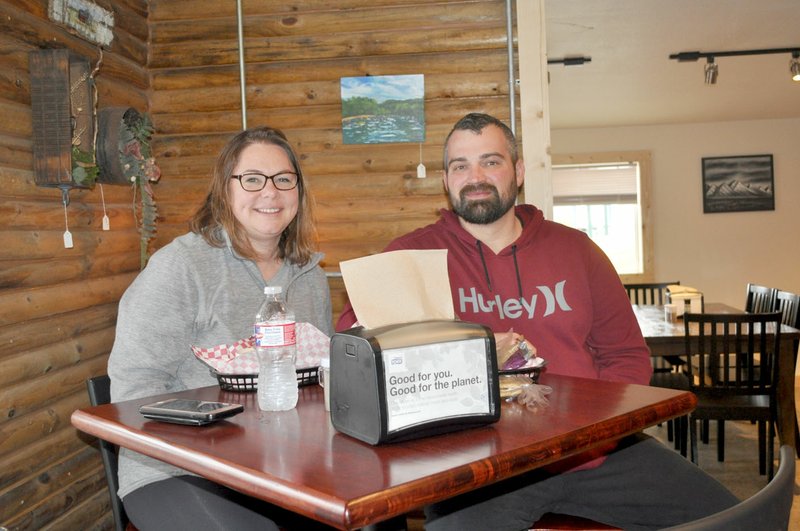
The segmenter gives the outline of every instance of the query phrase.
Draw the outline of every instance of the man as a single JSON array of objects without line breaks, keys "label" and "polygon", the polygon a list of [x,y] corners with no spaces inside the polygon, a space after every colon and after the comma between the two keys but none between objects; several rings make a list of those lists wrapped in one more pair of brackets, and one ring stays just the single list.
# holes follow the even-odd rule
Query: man
[{"label": "man", "polygon": [[[513,206],[526,171],[519,158],[515,138],[509,127],[490,115],[472,113],[459,120],[445,141],[443,182],[453,210],[443,210],[439,221],[394,240],[385,250],[414,249],[447,249],[449,275],[455,312],[460,320],[481,323],[493,329],[499,350],[524,336],[548,363],[547,372],[648,385],[651,372],[650,356],[621,282],[609,259],[584,233],[544,219],[542,212],[530,205]],[[577,515],[630,530],[658,529],[700,518],[737,504],[737,498],[700,469],[651,438],[641,435],[622,440],[616,447],[604,448],[426,508],[427,530],[504,529],[524,529],[546,512]],[[351,327],[357,319],[349,304],[338,323],[338,331]]]}]

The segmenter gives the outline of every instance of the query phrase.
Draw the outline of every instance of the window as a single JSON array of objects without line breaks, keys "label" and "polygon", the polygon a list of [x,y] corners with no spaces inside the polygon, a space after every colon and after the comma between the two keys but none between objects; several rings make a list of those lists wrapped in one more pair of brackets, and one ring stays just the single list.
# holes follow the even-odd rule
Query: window
[{"label": "window", "polygon": [[552,174],[553,196],[553,220],[583,231],[604,250],[625,282],[648,281],[652,278],[652,236],[648,233],[649,223],[649,153],[606,153],[589,155],[553,156]]}]

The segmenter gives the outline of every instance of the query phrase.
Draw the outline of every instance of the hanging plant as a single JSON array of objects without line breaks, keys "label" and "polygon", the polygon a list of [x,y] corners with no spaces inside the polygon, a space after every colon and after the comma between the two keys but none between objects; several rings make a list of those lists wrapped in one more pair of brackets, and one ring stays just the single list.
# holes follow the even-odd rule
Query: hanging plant
[{"label": "hanging plant", "polygon": [[151,185],[159,180],[161,173],[153,157],[150,143],[154,129],[149,117],[146,113],[140,113],[132,108],[109,108],[100,110],[99,122],[102,141],[98,143],[98,159],[102,170],[97,182],[118,183],[131,183],[133,187],[133,213],[140,236],[140,266],[143,270],[149,257],[148,249],[149,241],[155,236],[157,216],[157,209]]},{"label": "hanging plant", "polygon": [[93,188],[97,179],[99,172],[99,168],[95,162],[95,158],[93,153],[84,151],[74,145],[72,147],[72,178],[76,185],[82,187]]}]

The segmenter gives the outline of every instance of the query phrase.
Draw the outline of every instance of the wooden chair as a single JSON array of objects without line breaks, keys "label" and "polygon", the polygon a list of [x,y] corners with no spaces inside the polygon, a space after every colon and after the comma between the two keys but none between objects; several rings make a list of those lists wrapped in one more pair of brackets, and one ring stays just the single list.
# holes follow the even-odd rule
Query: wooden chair
[{"label": "wooden chair", "polygon": [[[788,291],[778,290],[776,293],[776,297],[774,310],[782,312],[782,323],[800,330],[800,295]],[[795,427],[795,437],[798,457],[800,457],[800,423],[796,418]],[[796,366],[798,351],[798,341],[793,345],[794,359],[794,363],[793,367]],[[787,371],[793,369],[783,369]]]},{"label": "wooden chair", "polygon": [[774,310],[777,291],[775,288],[771,288],[764,286],[748,283],[746,290],[746,294],[745,311],[751,313],[759,313],[770,312]]},{"label": "wooden chair", "polygon": [[777,290],[775,297],[774,311],[780,311],[782,314],[782,323],[795,328],[800,328],[800,295],[790,292],[782,290]]},{"label": "wooden chair", "polygon": [[[746,290],[746,294],[745,311],[751,313],[761,313],[774,311],[775,301],[777,290],[769,287],[748,283]],[[707,444],[709,440],[708,437],[709,429],[708,422],[705,421],[701,432],[703,442]],[[720,420],[718,423],[718,432],[724,433],[724,421]]]},{"label": "wooden chair", "polygon": [[756,530],[775,531],[788,529],[794,493],[796,466],[793,449],[785,444],[779,451],[780,459],[779,466],[774,478],[761,490],[751,497],[726,510],[692,522],[668,528],[664,531],[747,531]]},{"label": "wooden chair", "polygon": [[632,304],[643,305],[662,305],[668,303],[666,287],[670,285],[680,284],[679,280],[672,282],[646,283],[634,283],[624,284],[625,289]]},{"label": "wooden chair", "polygon": [[[103,462],[107,484],[111,500],[111,507],[116,531],[135,531],[135,527],[130,523],[121,500],[118,495],[118,467],[117,446],[107,441],[98,438],[101,457]],[[86,383],[91,405],[95,406],[110,403],[110,379],[106,374],[88,379]]]},{"label": "wooden chair", "polygon": [[[679,389],[684,389],[689,385],[684,382],[684,377],[677,372],[685,363],[681,356],[666,356],[652,359],[653,367],[653,374],[650,385],[660,387]],[[667,286],[672,285],[680,285],[680,280],[670,282],[644,283],[628,283],[624,285],[631,304],[644,305],[662,305],[668,303]],[[687,451],[686,444],[686,434],[681,430],[687,426],[687,420],[684,418],[667,421],[669,441],[675,440],[675,447],[685,456]]]},{"label": "wooden chair", "polygon": [[[759,472],[764,475],[766,467],[770,479],[773,473],[774,422],[777,417],[777,403],[776,399],[780,336],[780,312],[744,314],[684,314],[685,338],[686,371],[691,390],[698,396],[698,406],[690,415],[689,430],[692,462],[698,462],[696,421],[718,420],[718,460],[724,461],[724,420],[750,420],[758,423]],[[692,324],[700,329],[694,336],[690,332]]]},{"label": "wooden chair", "polygon": [[527,531],[566,531],[570,530],[575,531],[579,530],[584,531],[610,531],[614,530],[619,531],[619,528],[596,522],[584,518],[554,513],[546,513],[535,523]]}]

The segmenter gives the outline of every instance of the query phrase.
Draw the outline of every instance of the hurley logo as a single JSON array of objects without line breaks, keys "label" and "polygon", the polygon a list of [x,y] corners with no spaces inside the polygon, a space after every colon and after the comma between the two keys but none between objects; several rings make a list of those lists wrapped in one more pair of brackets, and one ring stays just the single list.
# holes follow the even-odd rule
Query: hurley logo
[{"label": "hurley logo", "polygon": [[[487,299],[473,287],[466,291],[462,288],[458,289],[460,313],[497,313],[500,319],[515,319],[525,315],[528,319],[533,318],[536,308],[539,294],[532,294],[529,299],[522,298],[502,300],[499,294]],[[562,311],[572,311],[571,307],[567,304],[563,291],[566,280],[557,283],[553,289],[547,286],[536,286],[545,300],[545,306],[542,317],[554,314],[557,305]]]}]

